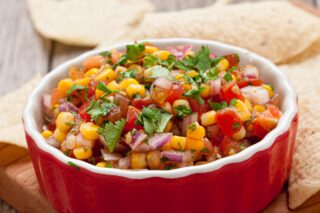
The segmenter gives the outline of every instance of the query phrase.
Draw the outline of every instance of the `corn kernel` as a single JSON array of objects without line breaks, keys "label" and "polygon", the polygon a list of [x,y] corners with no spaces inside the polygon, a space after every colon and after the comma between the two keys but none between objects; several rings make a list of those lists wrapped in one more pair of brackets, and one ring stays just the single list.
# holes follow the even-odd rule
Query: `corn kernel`
[{"label": "corn kernel", "polygon": [[204,89],[200,94],[200,95],[202,98],[206,98],[210,96],[210,92],[211,88],[209,85],[205,84],[201,84],[201,87],[205,88]]},{"label": "corn kernel", "polygon": [[57,87],[60,94],[64,97],[67,95],[67,91],[71,88],[73,84],[73,80],[69,78],[65,78],[67,79],[63,79],[59,81],[58,86],[59,87]]},{"label": "corn kernel", "polygon": [[234,140],[239,140],[243,139],[246,135],[246,131],[244,127],[242,125],[241,129],[233,134],[232,137]]},{"label": "corn kernel", "polygon": [[170,141],[166,143],[161,147],[161,150],[172,150],[171,144]]},{"label": "corn kernel", "polygon": [[184,150],[186,145],[186,137],[178,136],[173,136],[170,142],[171,147],[177,150]]},{"label": "corn kernel", "polygon": [[103,162],[99,162],[95,165],[98,167],[103,167],[103,168],[107,167],[107,162],[101,161]]},{"label": "corn kernel", "polygon": [[251,114],[245,103],[240,100],[236,100],[235,106],[237,109],[237,113],[239,117],[242,121],[246,121],[246,120],[250,119],[251,115]]},{"label": "corn kernel", "polygon": [[201,116],[201,124],[204,126],[208,126],[212,125],[216,123],[216,112],[214,110],[210,110],[212,111],[209,111],[205,113],[204,112]]},{"label": "corn kernel", "polygon": [[95,95],[96,99],[99,99],[104,93],[104,92],[98,89],[95,90]]},{"label": "corn kernel", "polygon": [[131,98],[132,98],[136,95],[138,95],[143,98],[145,97],[145,89],[144,85],[138,84],[130,84],[126,89],[127,95]]},{"label": "corn kernel", "polygon": [[171,114],[172,114],[172,107],[170,103],[168,102],[164,102],[160,107]]},{"label": "corn kernel", "polygon": [[43,132],[41,133],[44,138],[48,138],[52,136],[53,134],[53,132],[49,130],[43,130],[45,131],[41,131]]},{"label": "corn kernel", "polygon": [[97,74],[99,70],[98,68],[93,68],[89,69],[85,74],[84,77],[92,77],[96,75],[97,75]]},{"label": "corn kernel", "polygon": [[228,60],[224,59],[223,59],[219,61],[217,65],[219,71],[226,71],[228,69],[229,65],[229,64]]},{"label": "corn kernel", "polygon": [[195,122],[191,124],[187,127],[187,137],[189,138],[198,139],[202,139],[205,135],[205,130],[203,126],[199,125],[199,123],[197,122]]},{"label": "corn kernel", "polygon": [[116,76],[117,76],[115,72],[115,71],[110,68],[108,68],[104,70],[95,77],[95,80],[104,80],[109,82],[115,80]]},{"label": "corn kernel", "polygon": [[67,134],[59,129],[57,128],[56,128],[53,134],[55,140],[61,143],[62,143],[64,139],[65,139]]},{"label": "corn kernel", "polygon": [[150,46],[146,45],[145,48],[146,49],[142,52],[145,54],[152,54],[160,50],[156,47],[152,46]]},{"label": "corn kernel", "polygon": [[164,130],[164,132],[168,132],[172,129],[173,123],[172,125],[172,121],[169,121],[166,126]]},{"label": "corn kernel", "polygon": [[194,77],[198,75],[198,72],[194,71],[196,70],[192,70],[188,72],[187,71],[187,75],[193,78]]},{"label": "corn kernel", "polygon": [[161,50],[159,51],[155,52],[152,54],[156,56],[161,60],[166,60],[169,56],[171,53],[169,51]]},{"label": "corn kernel", "polygon": [[271,86],[266,84],[262,84],[261,86],[268,91],[269,96],[272,97],[274,94],[274,92]]},{"label": "corn kernel", "polygon": [[119,85],[121,88],[121,89],[125,90],[129,85],[134,84],[138,84],[140,83],[136,80],[132,78],[127,78],[123,80],[119,83]]},{"label": "corn kernel", "polygon": [[96,125],[91,122],[87,122],[80,125],[80,131],[82,135],[85,139],[91,140],[95,140],[99,138],[98,130],[99,126]]},{"label": "corn kernel", "polygon": [[70,112],[60,112],[56,120],[56,124],[57,128],[61,130],[63,132],[67,132],[72,128],[72,124],[75,120],[75,116]]},{"label": "corn kernel", "polygon": [[184,99],[178,99],[174,101],[172,105],[173,111],[175,114],[177,113],[175,108],[179,106],[184,106],[188,108],[189,109],[190,109],[190,105],[188,101]]},{"label": "corn kernel", "polygon": [[264,106],[260,105],[254,105],[253,109],[254,111],[262,113],[263,112],[266,110]]},{"label": "corn kernel", "polygon": [[247,107],[249,111],[252,111],[252,107],[251,102],[247,99],[245,99],[244,103]]},{"label": "corn kernel", "polygon": [[92,155],[92,149],[87,147],[77,147],[79,148],[75,148],[73,151],[74,156],[78,159],[81,160],[89,159]]},{"label": "corn kernel", "polygon": [[232,79],[235,83],[237,80],[237,79],[235,75],[233,74],[231,74]]},{"label": "corn kernel", "polygon": [[161,154],[159,150],[153,150],[155,151],[148,152],[147,155],[147,163],[149,168],[152,169],[158,169],[160,166],[160,158]]},{"label": "corn kernel", "polygon": [[192,150],[199,151],[203,149],[204,147],[204,143],[202,139],[196,139],[187,137],[186,140],[186,149],[188,150]]},{"label": "corn kernel", "polygon": [[183,74],[179,74],[174,77],[176,78],[174,79],[179,80],[184,78],[184,75]]},{"label": "corn kernel", "polygon": [[79,85],[86,86],[90,83],[90,78],[89,77],[85,77],[85,78],[75,80],[75,84]]},{"label": "corn kernel", "polygon": [[186,90],[187,91],[192,89],[192,85],[188,83],[186,83],[182,84],[182,85],[185,91]]},{"label": "corn kernel", "polygon": [[133,152],[131,155],[131,168],[134,169],[143,169],[147,167],[146,154],[144,153],[139,153]]}]

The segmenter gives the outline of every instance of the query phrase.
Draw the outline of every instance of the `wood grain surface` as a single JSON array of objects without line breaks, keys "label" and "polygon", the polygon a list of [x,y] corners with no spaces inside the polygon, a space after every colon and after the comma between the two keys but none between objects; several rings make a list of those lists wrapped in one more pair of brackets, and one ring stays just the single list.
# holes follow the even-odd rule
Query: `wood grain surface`
[{"label": "wood grain surface", "polygon": [[[2,53],[0,59],[0,95],[11,91],[21,85],[37,73],[46,73],[54,67],[67,60],[90,49],[87,48],[81,48],[64,45],[57,42],[41,38],[34,30],[31,24],[28,14],[25,0],[0,0],[0,45],[2,48]],[[26,150],[19,147],[0,143],[0,198],[15,208],[9,207],[0,200],[0,212],[9,213],[18,211],[30,213],[55,212],[47,200],[40,193],[39,188],[29,156]],[[157,11],[178,10],[196,7],[203,7],[212,4],[216,0],[151,0],[156,7]],[[280,205],[284,212],[289,212],[285,204],[286,196],[285,191],[274,205]],[[304,2],[310,5],[320,5],[320,0],[304,0]],[[240,2],[243,0],[234,0],[231,2]]]}]

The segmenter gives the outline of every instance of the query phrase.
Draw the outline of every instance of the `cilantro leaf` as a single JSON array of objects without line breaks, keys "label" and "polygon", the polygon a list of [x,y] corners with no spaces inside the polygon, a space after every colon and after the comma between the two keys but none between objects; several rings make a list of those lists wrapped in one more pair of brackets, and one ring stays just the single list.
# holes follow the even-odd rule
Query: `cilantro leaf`
[{"label": "cilantro leaf", "polygon": [[151,68],[149,68],[151,73],[151,77],[154,78],[161,77],[165,77],[169,79],[170,81],[172,78],[171,74],[170,76],[170,72],[167,68],[157,65]]},{"label": "cilantro leaf", "polygon": [[197,100],[199,104],[203,105],[206,102],[201,98],[200,94],[204,91],[205,87],[200,87],[196,89],[192,89],[184,93],[183,95],[186,97],[192,98]]},{"label": "cilantro leaf", "polygon": [[232,98],[230,101],[229,105],[232,106],[234,106],[235,107],[237,103],[237,99],[236,98]]},{"label": "cilantro leaf", "polygon": [[106,116],[110,110],[114,105],[114,104],[106,102],[98,101],[92,101],[86,111],[87,113],[91,115],[91,119],[92,121],[96,121],[102,116]]},{"label": "cilantro leaf", "polygon": [[227,103],[225,101],[219,102],[221,103],[217,102],[213,102],[209,100],[208,103],[211,108],[216,111],[223,109],[228,107]]},{"label": "cilantro leaf", "polygon": [[197,60],[197,64],[196,62],[195,68],[196,68],[200,71],[205,71],[209,69],[210,69],[211,65],[210,52],[210,50],[208,46],[201,46],[201,50],[196,53],[195,57]]},{"label": "cilantro leaf", "polygon": [[78,171],[80,171],[80,167],[74,163],[70,161],[68,161],[67,164],[73,167]]},{"label": "cilantro leaf", "polygon": [[228,71],[223,77],[227,82],[232,81],[233,80],[232,76]]},{"label": "cilantro leaf", "polygon": [[218,72],[219,72],[217,67],[216,67],[209,69],[203,76],[204,82],[206,82],[210,80],[216,80],[218,77]]},{"label": "cilantro leaf", "polygon": [[216,66],[223,58],[224,60],[224,56],[220,56],[218,57],[217,57],[213,59],[211,59],[211,66]]},{"label": "cilantro leaf", "polygon": [[102,96],[108,95],[114,92],[118,92],[118,90],[112,90],[108,88],[105,84],[100,81],[99,81],[96,87],[96,89],[103,91],[105,94]]},{"label": "cilantro leaf", "polygon": [[143,61],[143,65],[148,68],[154,66],[158,63],[159,63],[159,61],[158,57],[157,57],[153,55],[148,55],[144,57]]},{"label": "cilantro leaf", "polygon": [[183,117],[191,114],[192,113],[191,109],[186,106],[182,105],[178,105],[180,106],[175,107],[176,113],[177,111],[177,116],[178,118],[182,118]]},{"label": "cilantro leaf", "polygon": [[138,60],[142,53],[145,49],[145,45],[142,43],[138,43],[140,44],[127,45],[126,48],[126,58],[132,61],[132,62],[136,62]]},{"label": "cilantro leaf", "polygon": [[233,129],[238,129],[239,128],[241,124],[239,122],[235,122],[232,126]]},{"label": "cilantro leaf", "polygon": [[125,119],[121,119],[121,120],[115,122],[115,124],[111,123],[113,122],[106,123],[105,127],[103,128],[99,128],[98,130],[99,134],[103,136],[110,152],[113,152],[119,140],[123,130],[126,123]]},{"label": "cilantro leaf", "polygon": [[84,86],[75,84],[73,85],[72,86],[67,92],[67,100],[70,101],[72,97],[71,96],[74,91],[80,90],[84,90],[87,88]]},{"label": "cilantro leaf", "polygon": [[109,51],[105,51],[101,52],[98,54],[104,57],[110,57],[111,56],[111,52]]},{"label": "cilantro leaf", "polygon": [[142,112],[138,118],[138,121],[143,125],[145,132],[149,134],[150,135],[154,133],[154,132],[159,133],[163,132],[167,124],[170,120],[172,116],[172,115],[161,109],[157,108],[150,108],[147,107],[143,108]]}]

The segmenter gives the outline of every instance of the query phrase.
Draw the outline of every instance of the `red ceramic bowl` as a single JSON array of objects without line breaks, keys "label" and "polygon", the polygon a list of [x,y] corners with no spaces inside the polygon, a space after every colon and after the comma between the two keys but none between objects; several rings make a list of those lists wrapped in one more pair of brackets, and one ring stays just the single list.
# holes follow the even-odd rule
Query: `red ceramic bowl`
[{"label": "red ceramic bowl", "polygon": [[[145,170],[141,171],[99,168],[81,161],[67,157],[57,149],[48,145],[39,133],[43,124],[43,116],[41,100],[42,94],[50,91],[59,80],[67,75],[68,68],[72,65],[80,64],[84,59],[99,52],[97,50],[86,53],[59,66],[43,78],[30,96],[26,105],[23,118],[28,146],[34,167],[42,192],[59,212],[149,212],[202,212],[240,212],[248,213],[261,211],[278,195],[287,179],[291,164],[298,120],[296,95],[288,80],[278,68],[267,60],[246,50],[236,47],[212,41],[185,39],[150,39],[147,40],[161,47],[185,44],[192,44],[196,49],[203,45],[207,45],[216,54],[238,53],[243,64],[252,63],[260,69],[263,80],[274,85],[275,89],[281,98],[281,108],[283,114],[276,128],[272,131],[260,142],[233,156],[228,157],[203,165],[188,167],[167,171]],[[104,49],[124,49],[126,44],[122,44]],[[71,161],[78,166],[79,171],[67,163]]]}]

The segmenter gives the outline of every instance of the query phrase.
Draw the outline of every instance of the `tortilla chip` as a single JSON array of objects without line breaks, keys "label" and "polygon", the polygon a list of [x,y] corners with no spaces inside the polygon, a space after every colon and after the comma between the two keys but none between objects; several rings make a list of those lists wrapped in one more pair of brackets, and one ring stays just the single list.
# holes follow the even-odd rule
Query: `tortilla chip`
[{"label": "tortilla chip", "polygon": [[22,113],[28,96],[32,91],[39,81],[40,79],[40,75],[38,75],[24,85],[16,90],[6,95],[0,97],[0,119],[1,117],[0,124],[0,143],[5,142],[3,143],[8,143],[17,145],[21,147],[27,148],[27,144],[26,144],[24,131],[22,121]]},{"label": "tortilla chip", "polygon": [[308,56],[316,50],[320,51],[320,18],[313,15],[285,1],[264,1],[266,2],[247,3],[213,6],[201,9],[192,9],[174,12],[167,12],[147,14],[139,27],[130,34],[123,32],[119,38],[120,33],[111,40],[110,36],[102,46],[105,46],[116,41],[122,41],[152,38],[159,38],[182,37],[216,40],[240,46],[246,48],[266,57],[276,63],[284,63],[299,59]]},{"label": "tortilla chip", "polygon": [[319,108],[320,104],[320,100],[319,96],[320,92],[320,54],[301,63],[290,65],[284,65],[280,67],[290,79],[298,94],[299,100],[299,126],[295,148],[292,169],[290,174],[288,191],[289,193],[289,208],[296,208],[303,204],[306,200],[320,191],[320,127],[319,123],[320,119],[320,113]]},{"label": "tortilla chip", "polygon": [[94,46],[105,40],[109,40],[110,36],[116,36],[119,30],[127,29],[137,25],[142,19],[145,14],[153,10],[153,6],[146,0],[78,0],[28,0],[28,4],[31,17],[35,27],[38,32],[45,37],[59,41],[66,44],[84,46]]}]

